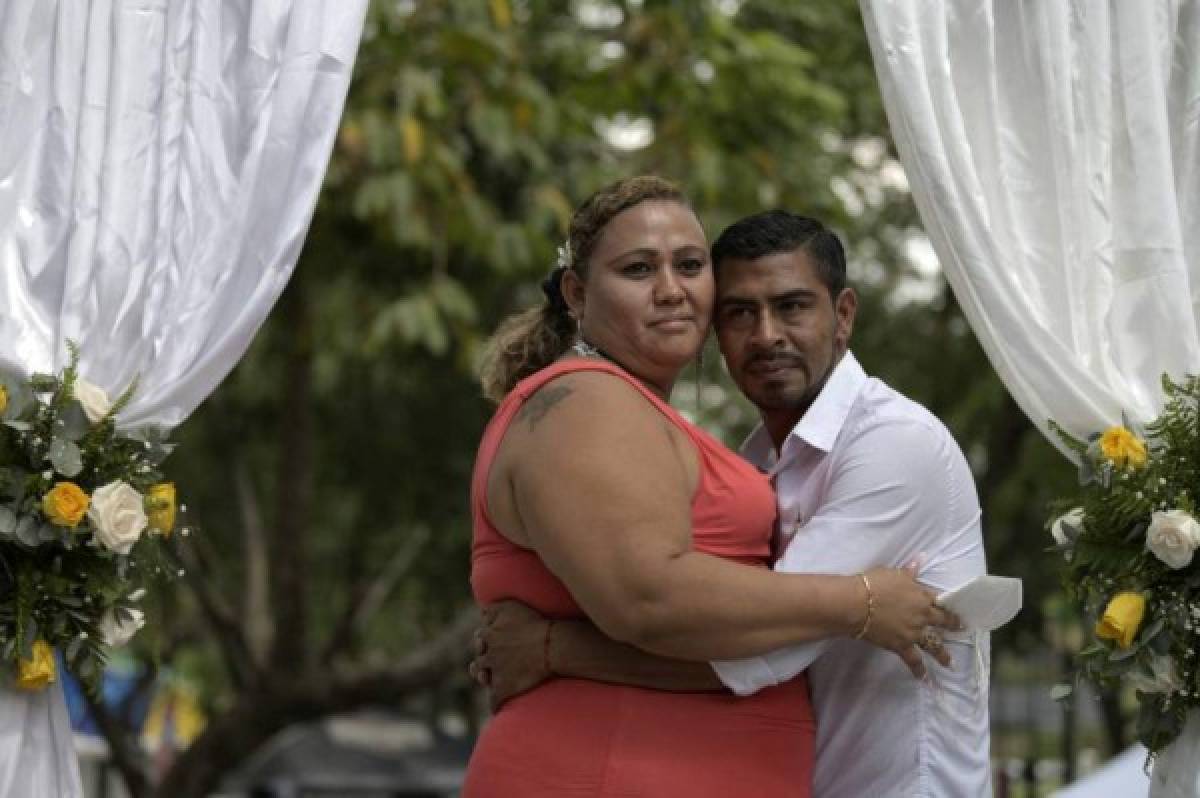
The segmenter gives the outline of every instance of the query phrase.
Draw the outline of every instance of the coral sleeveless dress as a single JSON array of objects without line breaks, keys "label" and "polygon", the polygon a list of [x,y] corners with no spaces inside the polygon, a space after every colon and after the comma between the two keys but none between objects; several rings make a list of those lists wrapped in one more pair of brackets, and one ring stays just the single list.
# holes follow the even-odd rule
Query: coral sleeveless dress
[{"label": "coral sleeveless dress", "polygon": [[[804,677],[741,699],[727,692],[675,693],[558,677],[509,702],[486,724],[469,763],[464,798],[674,798],[810,796],[815,727]],[[480,606],[508,598],[519,600],[554,618],[579,618],[583,614],[566,587],[545,567],[534,552],[509,543],[490,522],[485,504],[488,473],[506,429],[525,400],[550,380],[568,372],[603,370],[628,381],[694,442],[701,464],[699,483],[692,504],[694,549],[757,567],[766,567],[776,511],[775,497],[766,478],[715,439],[693,425],[621,369],[602,361],[571,359],[556,363],[519,383],[499,407],[484,434],[472,479],[473,544],[471,585]]]}]

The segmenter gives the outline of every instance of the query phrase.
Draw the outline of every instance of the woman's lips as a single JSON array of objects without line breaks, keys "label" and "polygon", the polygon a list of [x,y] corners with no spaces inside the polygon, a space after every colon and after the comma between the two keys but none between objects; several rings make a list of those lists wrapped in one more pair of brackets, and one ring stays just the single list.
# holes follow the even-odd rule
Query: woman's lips
[{"label": "woman's lips", "polygon": [[681,331],[692,328],[695,322],[693,316],[679,316],[651,321],[650,326],[661,330],[670,331]]}]

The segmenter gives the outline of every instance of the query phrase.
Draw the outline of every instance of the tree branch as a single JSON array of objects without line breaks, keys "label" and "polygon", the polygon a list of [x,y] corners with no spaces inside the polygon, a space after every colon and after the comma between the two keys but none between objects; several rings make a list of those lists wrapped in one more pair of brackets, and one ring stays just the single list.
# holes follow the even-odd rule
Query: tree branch
[{"label": "tree branch", "polygon": [[244,534],[245,572],[243,611],[244,623],[243,630],[248,650],[257,665],[265,664],[272,642],[273,628],[269,594],[269,559],[267,555],[266,531],[255,485],[245,459],[239,458],[234,474],[235,491],[238,501]]},{"label": "tree branch", "polygon": [[431,533],[428,527],[421,526],[415,528],[377,577],[354,592],[351,597],[344,612],[335,625],[321,654],[320,662],[325,665],[330,664],[339,652],[345,651],[374,615],[379,611],[399,582],[410,570],[422,548],[428,540]]},{"label": "tree branch", "polygon": [[261,689],[241,693],[233,707],[210,720],[204,731],[174,763],[154,794],[160,798],[203,798],[217,787],[221,777],[276,733],[290,725],[382,703],[396,703],[441,681],[448,670],[462,668],[469,659],[471,634],[478,623],[477,609],[471,607],[463,610],[452,624],[433,640],[411,652],[394,665],[386,668],[332,674],[322,683],[294,671],[287,677],[262,685]]},{"label": "tree branch", "polygon": [[216,592],[213,586],[215,582],[208,559],[203,553],[203,544],[194,535],[193,544],[179,548],[180,560],[184,566],[185,582],[197,600],[203,616],[214,633],[220,652],[235,688],[240,689],[257,682],[259,671],[251,656],[241,628],[232,609]]}]

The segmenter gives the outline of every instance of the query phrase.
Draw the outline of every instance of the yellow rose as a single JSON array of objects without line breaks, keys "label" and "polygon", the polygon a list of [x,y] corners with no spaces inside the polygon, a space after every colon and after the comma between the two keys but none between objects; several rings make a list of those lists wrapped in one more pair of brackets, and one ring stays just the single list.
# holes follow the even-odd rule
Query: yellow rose
[{"label": "yellow rose", "polygon": [[1096,637],[1116,641],[1121,648],[1129,648],[1143,620],[1146,604],[1145,596],[1138,592],[1125,591],[1115,595],[1110,601],[1095,629]]},{"label": "yellow rose", "polygon": [[1144,443],[1129,430],[1122,426],[1114,426],[1105,430],[1100,439],[1100,449],[1103,455],[1117,467],[1128,467],[1139,468],[1145,465],[1147,458],[1147,452]]},{"label": "yellow rose", "polygon": [[19,659],[15,685],[22,690],[37,691],[43,689],[56,680],[56,667],[53,648],[47,643],[41,640],[37,640],[33,643],[31,655],[32,659]]},{"label": "yellow rose", "polygon": [[53,523],[60,526],[75,527],[82,520],[88,509],[90,500],[88,495],[73,482],[59,482],[43,497],[42,510],[46,517]]},{"label": "yellow rose", "polygon": [[0,385],[0,413],[3,413],[7,407],[9,398],[7,389],[4,385]]},{"label": "yellow rose", "polygon": [[176,489],[173,483],[168,482],[155,484],[149,488],[146,494],[145,508],[151,529],[166,536],[170,535],[175,525],[176,509]]}]

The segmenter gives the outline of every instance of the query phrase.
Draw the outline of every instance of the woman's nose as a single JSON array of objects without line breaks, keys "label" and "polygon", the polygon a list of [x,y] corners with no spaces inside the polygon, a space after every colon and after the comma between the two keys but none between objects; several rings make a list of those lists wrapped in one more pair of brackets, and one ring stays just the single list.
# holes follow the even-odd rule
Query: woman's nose
[{"label": "woman's nose", "polygon": [[659,271],[655,284],[655,300],[662,303],[670,303],[680,301],[684,294],[681,284],[673,269],[669,268],[664,268]]}]

